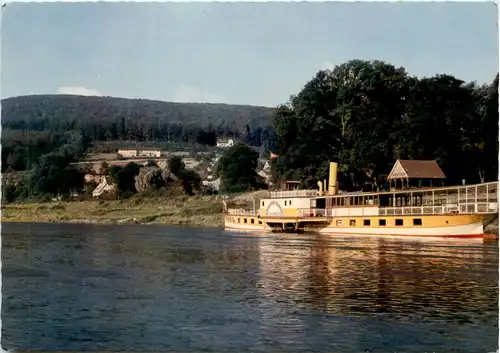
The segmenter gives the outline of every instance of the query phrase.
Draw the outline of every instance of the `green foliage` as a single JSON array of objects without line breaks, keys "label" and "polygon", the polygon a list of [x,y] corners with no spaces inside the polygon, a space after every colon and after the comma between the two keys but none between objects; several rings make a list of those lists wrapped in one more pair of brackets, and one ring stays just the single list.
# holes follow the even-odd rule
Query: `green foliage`
[{"label": "green foliage", "polygon": [[41,157],[31,176],[29,184],[30,192],[35,195],[47,195],[66,194],[73,190],[80,190],[83,186],[83,180],[84,174],[80,172],[70,165],[73,160],[72,156],[68,155],[49,154]]},{"label": "green foliage", "polygon": [[113,179],[116,183],[118,191],[122,196],[125,195],[131,194],[136,192],[135,183],[135,178],[139,173],[141,168],[137,163],[131,162],[123,167],[117,166],[111,166],[109,169],[109,174]]},{"label": "green foliage", "polygon": [[6,184],[2,191],[2,202],[5,203],[9,203],[14,202],[17,198],[17,194],[16,185],[14,184]]},{"label": "green foliage", "polygon": [[[33,95],[2,99],[2,120],[3,128],[21,131],[63,133],[70,131],[84,132],[85,141],[111,141],[115,140],[144,141],[192,142],[197,140],[204,145],[214,145],[217,137],[230,136],[241,137],[245,135],[250,144],[259,145],[263,143],[269,132],[273,109],[264,107],[202,103],[175,103],[138,99],[129,99],[106,97],[92,97],[60,95]],[[247,125],[252,127],[248,137]]]},{"label": "green foliage", "polygon": [[259,153],[250,147],[242,143],[237,143],[228,149],[221,158],[218,164],[217,171],[221,178],[221,189],[226,192],[239,192],[262,188],[262,181],[256,173],[256,169],[259,155]]},{"label": "green foliage", "polygon": [[55,153],[65,155],[72,155],[75,159],[84,152],[88,146],[88,143],[81,133],[76,131],[54,132],[45,131],[17,130],[8,129],[8,124],[2,123],[2,172],[9,171],[22,171],[34,167],[41,156],[50,153]]},{"label": "green foliage", "polygon": [[211,128],[213,127],[209,127],[207,131],[201,130],[199,131],[196,137],[196,141],[198,144],[212,146],[216,146],[217,142],[217,135],[216,131]]},{"label": "green foliage", "polygon": [[201,190],[201,178],[199,174],[194,171],[190,170],[186,170],[185,165],[181,157],[177,156],[172,156],[168,161],[168,169],[179,179],[183,189],[185,193],[191,196],[195,194],[195,191]]},{"label": "green foliage", "polygon": [[314,186],[317,181],[328,177],[328,161],[339,161],[339,181],[344,189],[358,188],[366,182],[382,181],[397,158],[406,159],[436,159],[443,169],[450,183],[459,183],[463,177],[469,182],[479,181],[479,176],[484,175],[486,180],[496,180],[498,171],[498,75],[492,85],[479,87],[474,84],[467,84],[449,75],[439,75],[429,78],[418,79],[407,74],[405,70],[383,62],[352,60],[331,70],[319,71],[314,78],[305,85],[303,89],[286,104],[278,107],[273,123],[277,135],[270,138],[269,148],[280,156],[272,165],[274,180],[291,179],[301,180],[306,186]]},{"label": "green foliage", "polygon": [[192,197],[195,193],[195,191],[199,191],[201,188],[201,179],[199,175],[199,174],[192,170],[183,170],[179,176],[184,192]]},{"label": "green foliage", "polygon": [[168,168],[174,175],[179,176],[185,169],[185,164],[180,156],[173,156],[169,158],[168,163]]}]

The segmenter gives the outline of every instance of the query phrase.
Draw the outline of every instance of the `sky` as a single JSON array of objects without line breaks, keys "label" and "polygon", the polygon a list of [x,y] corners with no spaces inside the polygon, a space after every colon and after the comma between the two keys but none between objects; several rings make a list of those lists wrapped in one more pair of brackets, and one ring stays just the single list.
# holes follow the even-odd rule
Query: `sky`
[{"label": "sky", "polygon": [[404,66],[410,75],[429,76],[437,74],[451,74],[463,80],[490,84],[498,71],[498,43],[497,10],[493,3],[430,2],[424,3],[375,3],[371,2],[341,3],[152,3],[10,3],[2,9],[1,30],[1,98],[31,94],[71,94],[96,95],[184,102],[203,102],[276,106],[285,102],[302,88],[321,69],[330,68],[353,59],[382,60],[399,67]]}]

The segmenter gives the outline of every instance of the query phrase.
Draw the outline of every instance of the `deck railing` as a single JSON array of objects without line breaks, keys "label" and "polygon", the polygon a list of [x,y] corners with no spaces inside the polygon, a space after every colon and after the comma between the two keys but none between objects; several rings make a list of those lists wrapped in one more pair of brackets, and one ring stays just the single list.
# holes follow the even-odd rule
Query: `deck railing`
[{"label": "deck railing", "polygon": [[273,198],[277,198],[298,197],[314,197],[318,196],[318,190],[291,190],[287,191],[274,191],[270,192],[270,197]]},{"label": "deck railing", "polygon": [[[311,208],[313,209],[299,209],[298,212],[298,217],[302,218],[319,217],[328,217],[330,209],[317,209]],[[331,211],[330,214],[331,216]]]},{"label": "deck railing", "polygon": [[401,207],[383,207],[379,208],[379,215],[430,215],[453,214],[492,214],[498,212],[498,203],[494,202],[477,202],[479,203],[459,204],[452,204],[437,206],[421,206],[417,207],[413,206]]},{"label": "deck railing", "polygon": [[227,213],[232,215],[251,216],[257,216],[259,212],[255,211],[255,212],[252,210],[234,209],[229,209],[228,208]]}]

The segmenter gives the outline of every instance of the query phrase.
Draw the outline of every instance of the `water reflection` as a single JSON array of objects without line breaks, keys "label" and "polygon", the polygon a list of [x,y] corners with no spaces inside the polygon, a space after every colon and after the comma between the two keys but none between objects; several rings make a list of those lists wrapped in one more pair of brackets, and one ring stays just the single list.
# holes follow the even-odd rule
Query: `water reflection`
[{"label": "water reflection", "polygon": [[[351,340],[360,344],[366,340],[375,343],[383,330],[389,336],[389,330],[380,328],[388,322],[430,324],[429,329],[436,333],[435,338],[428,332],[417,333],[436,346],[452,337],[470,342],[472,331],[485,336],[492,348],[496,345],[498,334],[498,244],[444,243],[440,242],[428,243],[371,238],[358,238],[335,239],[317,236],[311,238],[285,239],[270,241],[262,236],[260,243],[260,264],[261,272],[259,291],[264,298],[273,298],[278,304],[274,311],[280,311],[279,306],[291,308],[301,322],[296,324],[317,337],[323,335],[318,326],[328,326],[334,332],[336,327],[344,330],[341,318],[354,319],[351,323]],[[357,319],[364,317],[377,323],[369,330],[365,320],[358,328]],[[410,348],[411,344],[403,342],[399,346]],[[487,325],[486,332],[478,330],[482,325]],[[359,348],[372,348],[369,343]],[[403,339],[395,337],[392,344]]]},{"label": "water reflection", "polygon": [[335,239],[318,237],[270,242],[264,237],[260,243],[260,291],[263,296],[273,296],[279,301],[295,302],[299,308],[303,302],[316,311],[334,314],[387,314],[403,316],[419,315],[420,320],[438,311],[442,319],[463,319],[463,312],[477,309],[496,316],[498,297],[498,246],[471,246],[465,243],[459,245],[436,243],[424,244],[416,242],[361,238]]},{"label": "water reflection", "polygon": [[253,235],[200,229],[128,226],[116,227],[45,225],[3,225],[2,244],[3,284],[2,343],[4,348],[66,350],[114,350],[295,351],[385,352],[389,351],[480,352],[494,351],[498,340],[498,244],[427,242],[370,238],[334,238],[325,236]]}]

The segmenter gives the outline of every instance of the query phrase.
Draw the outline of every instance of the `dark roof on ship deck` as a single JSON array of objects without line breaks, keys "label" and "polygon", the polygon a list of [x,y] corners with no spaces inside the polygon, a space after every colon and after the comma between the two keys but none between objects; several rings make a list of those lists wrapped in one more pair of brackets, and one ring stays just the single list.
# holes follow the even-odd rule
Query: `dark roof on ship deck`
[{"label": "dark roof on ship deck", "polygon": [[405,178],[414,179],[445,179],[446,177],[444,173],[439,166],[435,160],[397,160],[391,172],[387,178],[389,180]]}]

